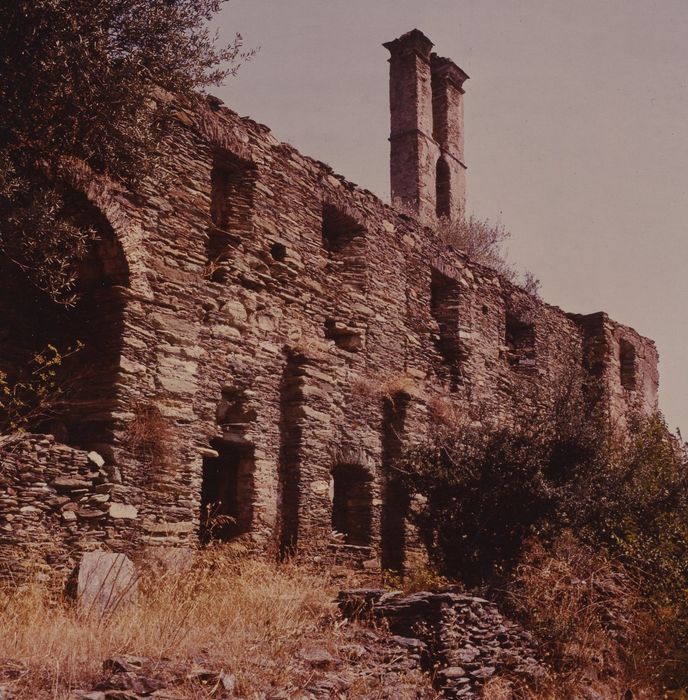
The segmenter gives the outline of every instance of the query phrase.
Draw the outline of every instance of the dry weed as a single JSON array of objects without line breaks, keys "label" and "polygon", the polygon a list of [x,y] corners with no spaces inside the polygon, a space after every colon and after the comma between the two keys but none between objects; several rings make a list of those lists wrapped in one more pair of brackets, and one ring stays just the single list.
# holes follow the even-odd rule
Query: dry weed
[{"label": "dry weed", "polygon": [[352,380],[351,385],[352,391],[357,395],[372,400],[378,400],[383,399],[391,402],[395,402],[399,396],[406,395],[406,396],[413,395],[418,393],[418,388],[414,379],[408,373],[401,372],[396,374],[385,376],[378,375],[372,376],[362,376],[356,377]]},{"label": "dry weed", "polygon": [[509,595],[517,613],[540,642],[546,658],[556,672],[550,689],[544,688],[537,697],[557,697],[556,692],[571,693],[574,697],[583,687],[596,686],[615,693],[621,698],[629,688],[635,693],[634,697],[653,697],[658,659],[652,659],[658,632],[644,605],[636,582],[624,567],[577,541],[571,533],[564,533],[549,549],[534,543],[518,568]]},{"label": "dry weed", "polygon": [[289,348],[294,356],[315,362],[323,362],[328,356],[328,346],[317,338],[302,335],[299,339],[293,342]]},{"label": "dry weed", "polygon": [[403,576],[398,575],[392,572],[385,572],[382,579],[383,584],[387,587],[396,590],[400,590],[407,594],[423,591],[436,591],[445,589],[453,583],[430,565],[415,567],[409,571]]},{"label": "dry weed", "polygon": [[33,585],[16,592],[0,591],[0,659],[20,660],[28,671],[21,682],[23,698],[64,698],[71,688],[89,688],[102,677],[102,661],[113,655],[131,653],[155,659],[167,658],[187,662],[200,657],[206,662],[231,671],[238,679],[238,690],[246,694],[262,688],[281,687],[289,680],[290,662],[305,639],[322,636],[322,628],[333,621],[332,591],[327,578],[287,564],[283,565],[229,555],[219,547],[198,555],[193,568],[185,574],[167,574],[144,578],[138,603],[118,611],[106,619],[80,616],[71,605],[41,585]]},{"label": "dry weed", "polygon": [[465,409],[463,412],[447,398],[435,396],[428,400],[427,405],[431,416],[435,422],[445,426],[456,426],[465,421]]},{"label": "dry weed", "polygon": [[168,466],[169,456],[169,448],[172,441],[172,431],[169,420],[163,416],[158,406],[153,402],[140,402],[134,406],[134,417],[128,424],[126,430],[126,440],[133,454],[145,465],[150,469],[161,469]]}]

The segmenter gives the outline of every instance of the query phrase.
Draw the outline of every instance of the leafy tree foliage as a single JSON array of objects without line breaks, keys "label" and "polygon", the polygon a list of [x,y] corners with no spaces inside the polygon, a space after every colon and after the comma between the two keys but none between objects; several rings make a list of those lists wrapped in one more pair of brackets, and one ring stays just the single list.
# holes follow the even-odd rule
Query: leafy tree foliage
[{"label": "leafy tree foliage", "polygon": [[60,183],[59,170],[73,158],[84,163],[97,172],[132,186],[151,167],[164,120],[163,107],[154,98],[159,90],[187,96],[232,74],[251,53],[242,52],[241,37],[237,35],[232,43],[221,47],[207,27],[224,0],[0,0],[0,251],[27,273],[33,283],[60,303],[73,303],[76,263],[88,248],[89,232],[63,216],[66,192]]},{"label": "leafy tree foliage", "polygon": [[9,378],[6,372],[0,370],[0,435],[29,430],[42,422],[53,418],[67,398],[70,388],[70,382],[63,377],[59,377],[59,372],[65,360],[81,350],[82,345],[78,343],[74,347],[61,351],[50,343],[40,352],[32,354],[28,362],[20,369],[17,377]]}]

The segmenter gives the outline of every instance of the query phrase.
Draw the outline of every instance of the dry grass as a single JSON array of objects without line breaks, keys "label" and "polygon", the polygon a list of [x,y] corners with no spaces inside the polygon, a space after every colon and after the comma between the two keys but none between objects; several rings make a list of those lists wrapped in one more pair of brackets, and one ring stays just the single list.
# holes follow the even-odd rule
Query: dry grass
[{"label": "dry grass", "polygon": [[237,677],[239,689],[247,695],[259,688],[280,687],[289,681],[290,660],[306,638],[317,637],[323,625],[333,627],[332,593],[326,577],[310,573],[290,565],[278,565],[252,559],[237,559],[220,551],[211,550],[199,557],[192,570],[183,575],[167,575],[141,580],[142,592],[138,604],[117,611],[107,619],[80,616],[70,604],[52,595],[45,586],[35,585],[13,593],[0,593],[0,659],[20,660],[29,670],[22,682],[27,697],[65,697],[69,688],[87,688],[100,679],[103,660],[113,655],[131,653],[156,659],[169,658],[182,661],[200,657],[211,667],[229,669]]},{"label": "dry grass", "polygon": [[622,697],[629,688],[637,698],[656,698],[658,650],[656,642],[661,633],[655,620],[650,616],[636,583],[625,568],[601,554],[581,544],[569,533],[565,533],[549,549],[534,543],[519,567],[509,594],[516,611],[541,644],[541,648],[555,672],[549,684],[532,697],[557,698],[563,692],[576,697],[582,688],[592,686]]},{"label": "dry grass", "polygon": [[358,396],[371,400],[384,400],[395,402],[399,396],[405,395],[409,396],[414,395],[418,395],[419,391],[417,384],[413,377],[403,371],[396,374],[384,376],[380,375],[374,375],[358,376],[353,379],[351,383],[352,391]]},{"label": "dry grass", "polygon": [[[132,452],[142,464],[146,465],[149,470],[159,470],[169,465],[169,448],[172,438],[172,429],[169,420],[163,416],[157,404],[152,401],[137,403],[134,408],[134,416],[127,426],[126,431],[126,440]],[[150,471],[148,476],[153,476]]]},{"label": "dry grass", "polygon": [[[279,688],[292,697],[307,697],[306,687],[327,673],[304,662],[301,653],[307,646],[325,650],[341,662],[332,673],[346,685],[343,697],[370,699],[388,697],[391,689],[404,686],[419,690],[418,698],[436,698],[427,678],[418,671],[379,672],[380,651],[373,655],[369,630],[340,619],[333,601],[340,585],[325,572],[288,562],[281,564],[249,556],[228,544],[198,552],[190,571],[165,574],[159,565],[141,576],[138,603],[123,606],[108,617],[80,615],[73,605],[44,585],[33,584],[18,591],[0,591],[0,686],[8,679],[7,669],[17,669],[21,677],[12,684],[16,697],[34,700],[67,699],[73,689],[91,689],[110,674],[103,672],[104,659],[125,654],[147,657],[181,670],[181,679],[194,665],[235,675],[237,695],[250,700],[264,698]],[[186,700],[217,697],[210,688],[187,683],[176,690]]]},{"label": "dry grass", "polygon": [[512,685],[508,680],[502,677],[494,677],[488,681],[482,689],[481,696],[482,700],[512,700],[513,698]]}]

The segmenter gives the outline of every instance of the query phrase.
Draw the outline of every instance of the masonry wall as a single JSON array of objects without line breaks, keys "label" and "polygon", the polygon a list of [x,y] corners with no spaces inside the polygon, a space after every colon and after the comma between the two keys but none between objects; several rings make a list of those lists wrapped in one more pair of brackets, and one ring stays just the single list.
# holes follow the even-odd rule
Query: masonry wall
[{"label": "masonry wall", "polygon": [[103,547],[115,551],[127,551],[135,534],[136,508],[125,502],[126,492],[111,469],[106,469],[97,455],[56,443],[52,436],[17,435],[0,437],[0,457],[2,465],[0,472],[0,580],[21,584],[37,576],[66,578],[79,560],[81,552]]},{"label": "masonry wall", "polygon": [[[118,369],[112,379],[115,396],[109,445],[103,450],[110,469],[117,469],[121,499],[137,509],[127,546],[196,544],[216,536],[239,537],[272,554],[298,553],[377,566],[380,556],[398,564],[419,546],[399,512],[410,505],[389,485],[389,462],[407,441],[423,435],[441,404],[461,414],[505,420],[547,399],[567,367],[580,367],[593,376],[614,415],[637,402],[648,412],[656,406],[656,353],[651,342],[610,321],[569,316],[501,280],[494,271],[471,263],[460,252],[442,246],[429,230],[275,138],[267,128],[240,117],[211,99],[192,108],[173,104],[175,120],[161,169],[135,197],[84,172],[71,174],[72,181],[106,217],[126,257],[129,279],[117,289],[122,303]],[[621,370],[614,371],[614,349],[622,337],[635,346],[635,378],[621,387]],[[30,530],[13,528],[11,537],[20,548]],[[334,518],[343,532],[333,533],[333,503],[347,512]],[[598,372],[596,356],[608,358]]]}]

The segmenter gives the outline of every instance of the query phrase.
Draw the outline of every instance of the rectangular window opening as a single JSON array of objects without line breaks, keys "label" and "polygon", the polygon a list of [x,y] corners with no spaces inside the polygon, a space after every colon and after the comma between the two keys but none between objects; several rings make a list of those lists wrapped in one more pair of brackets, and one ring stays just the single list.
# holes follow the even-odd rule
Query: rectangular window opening
[{"label": "rectangular window opening", "polygon": [[512,369],[526,373],[533,373],[536,368],[536,337],[535,324],[524,320],[512,312],[507,312],[506,321],[506,334],[505,341],[507,348],[507,359]]},{"label": "rectangular window opening", "polygon": [[215,153],[211,174],[211,206],[210,210],[212,225],[208,233],[207,254],[211,280],[222,281],[226,276],[225,264],[231,257],[231,252],[252,232],[252,215],[254,194],[257,177],[255,166],[227,152]]},{"label": "rectangular window opening", "polygon": [[340,285],[344,288],[361,291],[365,290],[366,263],[365,228],[350,216],[331,205],[325,205],[323,209],[322,222],[322,240],[324,249],[328,252],[328,271],[338,277]]},{"label": "rectangular window opening", "polygon": [[213,446],[218,453],[218,457],[206,457],[203,461],[201,504],[201,541],[208,542],[212,540],[229,541],[251,530],[253,515],[253,507],[254,485],[253,481],[254,467],[253,447],[214,441]]},{"label": "rectangular window opening", "polygon": [[628,340],[622,339],[619,345],[620,377],[620,381],[623,388],[627,390],[635,390],[636,386],[636,354],[635,347]]},{"label": "rectangular window opening", "polygon": [[334,306],[332,315],[327,318],[325,325],[325,337],[333,341],[341,349],[351,352],[357,352],[363,347],[365,330],[361,323],[348,312],[344,314],[343,309],[349,309],[348,298],[353,297],[363,298],[367,287],[366,240],[366,232],[364,227],[352,217],[330,204],[325,204],[322,213],[322,244],[328,260],[325,270],[329,277],[329,286],[333,294]]},{"label": "rectangular window opening", "polygon": [[439,338],[437,342],[437,349],[449,368],[453,383],[458,383],[460,376],[460,367],[465,358],[465,352],[460,335],[460,285],[458,281],[443,274],[432,267],[431,274],[430,299],[431,313],[439,328]]},{"label": "rectangular window opening", "polygon": [[334,531],[343,535],[346,544],[357,546],[369,546],[371,541],[372,523],[372,482],[370,477],[361,466],[340,464],[333,469],[332,474],[334,485],[334,490],[332,512],[332,527]]}]

